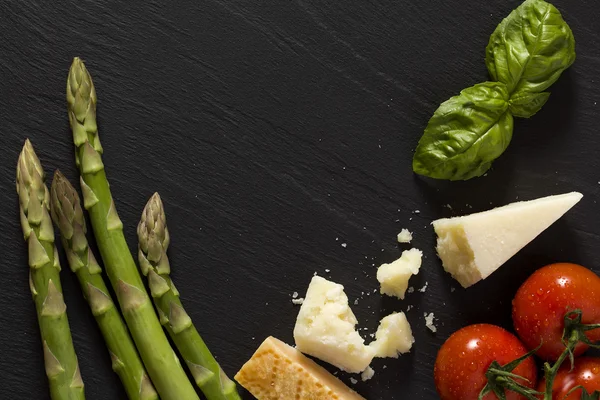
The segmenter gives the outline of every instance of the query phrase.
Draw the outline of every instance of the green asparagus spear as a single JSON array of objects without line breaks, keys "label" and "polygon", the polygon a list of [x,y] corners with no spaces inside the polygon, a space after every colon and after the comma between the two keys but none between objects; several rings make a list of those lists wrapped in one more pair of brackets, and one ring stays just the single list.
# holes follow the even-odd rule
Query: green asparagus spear
[{"label": "green asparagus spear", "polygon": [[169,343],[153,308],[123,234],[123,225],[117,213],[106,176],[101,156],[102,150],[98,136],[96,120],[96,95],[92,79],[80,58],[75,58],[70,69],[67,84],[67,93],[68,113],[76,151],[76,160],[81,176],[80,182],[83,196],[84,206],[89,213],[93,230],[107,274],[114,289],[125,320],[148,373],[162,400],[198,400],[199,398]]},{"label": "green asparagus spear", "polygon": [[86,225],[78,194],[71,184],[60,172],[56,170],[51,187],[51,216],[61,234],[62,243],[67,255],[68,262],[72,270],[77,276],[84,294],[88,302],[105,340],[111,356],[113,369],[119,376],[124,386],[129,399],[134,400],[157,400],[158,396],[148,377],[124,322],[114,304],[109,292],[101,275],[101,269],[96,260],[86,238]]},{"label": "green asparagus spear", "polygon": [[227,377],[205,344],[182,305],[179,294],[170,278],[170,264],[166,253],[170,239],[163,206],[159,193],[155,193],[148,202],[144,210],[137,230],[139,242],[138,258],[141,271],[148,279],[150,291],[161,321],[189,368],[198,386],[209,400],[229,400],[240,399],[234,382]]},{"label": "green asparagus spear", "polygon": [[84,386],[81,376],[68,322],[59,274],[60,267],[54,240],[54,230],[48,210],[50,196],[44,181],[44,172],[40,162],[29,140],[26,141],[18,160],[16,176],[16,187],[19,197],[21,226],[29,249],[30,287],[36,307],[42,340],[46,373],[48,378],[52,400],[68,400],[85,399]]}]

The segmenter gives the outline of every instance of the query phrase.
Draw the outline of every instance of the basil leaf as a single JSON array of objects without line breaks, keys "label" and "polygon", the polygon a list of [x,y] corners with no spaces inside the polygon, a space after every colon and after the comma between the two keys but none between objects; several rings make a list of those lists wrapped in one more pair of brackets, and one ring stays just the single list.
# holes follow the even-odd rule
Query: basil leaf
[{"label": "basil leaf", "polygon": [[575,60],[575,42],[571,29],[554,6],[542,0],[527,0],[500,23],[490,38],[486,51],[486,64],[493,80],[506,83],[509,93],[539,93],[544,91],[556,81],[564,70],[568,68]]},{"label": "basil leaf", "polygon": [[536,114],[543,106],[547,101],[550,95],[549,92],[536,93],[522,92],[517,92],[509,99],[509,109],[513,116],[524,118],[528,118]]},{"label": "basil leaf", "polygon": [[463,90],[458,96],[453,97],[441,104],[430,120],[418,145],[413,160],[413,170],[418,174],[438,179],[464,180],[483,175],[490,167],[492,162],[504,152],[512,138],[513,118],[508,109],[509,94],[505,84],[497,82],[485,82]]}]

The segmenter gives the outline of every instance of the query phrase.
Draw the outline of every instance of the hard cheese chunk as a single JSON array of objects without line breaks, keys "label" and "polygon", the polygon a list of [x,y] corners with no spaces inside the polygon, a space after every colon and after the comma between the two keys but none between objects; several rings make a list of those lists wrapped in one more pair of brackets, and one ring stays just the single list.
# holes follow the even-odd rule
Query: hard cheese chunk
[{"label": "hard cheese chunk", "polygon": [[486,278],[581,200],[583,194],[576,192],[566,194],[550,196],[530,201],[514,203],[487,211],[466,216],[433,221],[435,231],[438,236],[437,245],[437,252],[443,263],[444,269],[448,272],[464,287],[470,286],[482,279]]},{"label": "hard cheese chunk", "polygon": [[287,400],[300,399],[323,400],[363,400],[365,399],[349,388],[323,368],[292,347],[273,337],[268,337],[257,350],[249,361],[245,363],[235,377],[238,383],[246,389],[259,400]]},{"label": "hard cheese chunk", "polygon": [[411,276],[418,273],[421,265],[422,253],[420,250],[414,248],[403,252],[399,259],[389,264],[384,264],[379,267],[377,273],[377,278],[381,286],[380,290],[382,294],[393,296],[403,299],[408,286],[408,282]]},{"label": "hard cheese chunk", "polygon": [[376,333],[376,340],[368,344],[375,352],[375,356],[379,358],[398,358],[399,354],[410,352],[414,339],[410,325],[404,312],[390,314],[382,319]]},{"label": "hard cheese chunk", "polygon": [[374,356],[374,351],[369,347],[364,345],[364,340],[354,328],[358,321],[349,306],[347,297],[342,285],[327,280],[316,275],[311,281],[303,303],[299,312],[294,330],[294,339],[298,350],[327,362],[345,371],[353,373],[360,373],[368,367]]}]

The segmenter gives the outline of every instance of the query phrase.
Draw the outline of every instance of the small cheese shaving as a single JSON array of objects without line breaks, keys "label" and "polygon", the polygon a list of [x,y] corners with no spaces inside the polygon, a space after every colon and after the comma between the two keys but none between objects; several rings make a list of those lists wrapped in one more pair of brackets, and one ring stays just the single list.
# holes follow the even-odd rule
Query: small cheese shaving
[{"label": "small cheese shaving", "polygon": [[437,329],[433,322],[434,320],[434,314],[432,313],[426,314],[428,313],[424,313],[426,325],[427,329],[428,327],[432,332],[436,333]]},{"label": "small cheese shaving", "polygon": [[304,298],[294,298],[293,300],[292,298],[292,303],[295,305],[302,305],[304,301]]},{"label": "small cheese shaving", "polygon": [[400,233],[398,233],[397,237],[397,241],[400,243],[410,243],[412,240],[412,234],[409,230],[405,229],[402,229]]},{"label": "small cheese shaving", "polygon": [[298,292],[293,292],[292,297],[292,298],[296,299],[298,296]]},{"label": "small cheese shaving", "polygon": [[418,289],[418,291],[423,293],[427,290],[428,284],[428,282],[426,281],[424,286],[422,288]]},{"label": "small cheese shaving", "polygon": [[374,377],[375,372],[371,367],[367,367],[367,369],[361,373],[361,380],[364,382],[369,380]]},{"label": "small cheese shaving", "polygon": [[358,383],[358,379],[357,381],[356,379],[351,377],[350,380],[350,382],[354,385]]}]

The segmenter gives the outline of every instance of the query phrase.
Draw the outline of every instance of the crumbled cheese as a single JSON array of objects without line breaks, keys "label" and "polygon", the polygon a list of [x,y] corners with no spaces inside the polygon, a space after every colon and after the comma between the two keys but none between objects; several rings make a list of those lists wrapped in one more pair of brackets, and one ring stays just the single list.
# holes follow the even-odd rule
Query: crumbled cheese
[{"label": "crumbled cheese", "polygon": [[402,229],[400,233],[398,233],[397,237],[397,241],[400,243],[410,243],[412,240],[412,233],[407,229]]},{"label": "crumbled cheese", "polygon": [[379,267],[377,273],[377,279],[381,285],[380,290],[382,294],[393,296],[403,299],[408,286],[408,282],[411,276],[418,274],[421,264],[422,252],[414,248],[403,252],[399,259],[389,264],[384,264]]},{"label": "crumbled cheese", "polygon": [[426,325],[427,329],[428,327],[432,332],[436,333],[437,329],[433,322],[434,320],[434,314],[432,313],[426,314],[428,313],[424,313]]},{"label": "crumbled cheese", "polygon": [[330,272],[330,269],[325,269],[325,272],[328,273]]},{"label": "crumbled cheese", "polygon": [[292,297],[292,298],[296,299],[298,296],[298,292],[293,292]]},{"label": "crumbled cheese", "polygon": [[457,289],[455,287],[451,287],[450,291],[453,292]]},{"label": "crumbled cheese", "polygon": [[414,292],[414,286],[413,288],[412,286],[408,288],[407,291],[409,294]]},{"label": "crumbled cheese", "polygon": [[299,298],[295,299],[296,298],[292,299],[292,303],[295,305],[302,305],[304,302],[304,298]]},{"label": "crumbled cheese", "polygon": [[303,303],[299,312],[294,330],[294,337],[298,350],[327,362],[345,371],[353,373],[360,373],[368,367],[374,356],[374,350],[364,344],[364,340],[356,330],[357,320],[349,306],[347,297],[343,286],[318,276],[312,278]]},{"label": "crumbled cheese", "polygon": [[346,243],[342,243],[341,246],[345,248],[347,247],[347,244]]},{"label": "crumbled cheese", "polygon": [[414,339],[410,325],[404,313],[399,313],[394,313],[383,318],[380,323],[376,333],[376,340],[370,343],[369,346],[374,349],[376,358],[398,358],[399,354],[410,352]]},{"label": "crumbled cheese", "polygon": [[354,385],[358,383],[358,380],[354,378],[351,377],[350,380],[351,384],[352,384]]},{"label": "crumbled cheese", "polygon": [[407,312],[411,310],[413,307],[412,305],[408,305],[406,310]]},{"label": "crumbled cheese", "polygon": [[361,379],[364,383],[365,382],[369,380],[374,377],[375,371],[370,367],[366,367],[368,368],[363,371],[361,375]]},{"label": "crumbled cheese", "polygon": [[418,289],[418,291],[423,293],[427,290],[428,284],[428,282],[426,281],[424,286],[422,288]]}]

